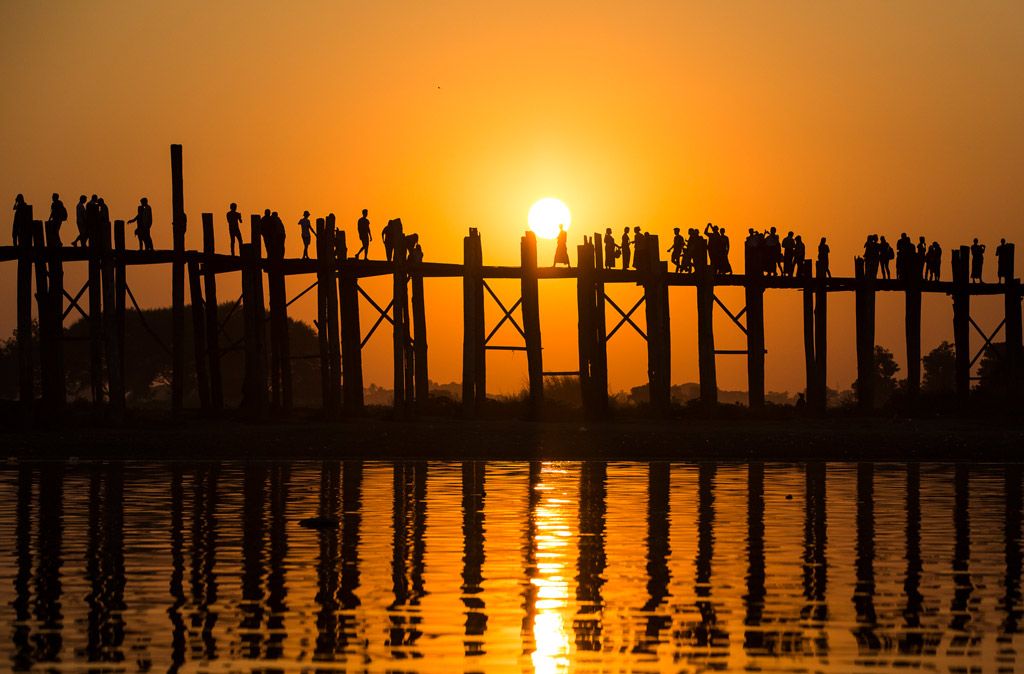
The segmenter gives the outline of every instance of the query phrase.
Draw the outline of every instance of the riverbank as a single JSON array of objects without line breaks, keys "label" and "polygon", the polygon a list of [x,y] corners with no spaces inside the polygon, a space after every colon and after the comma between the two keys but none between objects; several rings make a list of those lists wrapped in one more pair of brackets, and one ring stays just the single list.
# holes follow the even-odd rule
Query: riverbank
[{"label": "riverbank", "polygon": [[311,420],[254,424],[237,421],[190,420],[119,429],[92,427],[0,433],[0,457],[30,459],[300,459],[567,459],[764,460],[1019,461],[1024,460],[1024,424],[1014,420],[914,419],[852,418],[764,420],[622,420],[604,424],[575,421],[530,422],[514,420],[469,421],[443,418],[423,418],[406,422],[364,418],[329,423]]}]

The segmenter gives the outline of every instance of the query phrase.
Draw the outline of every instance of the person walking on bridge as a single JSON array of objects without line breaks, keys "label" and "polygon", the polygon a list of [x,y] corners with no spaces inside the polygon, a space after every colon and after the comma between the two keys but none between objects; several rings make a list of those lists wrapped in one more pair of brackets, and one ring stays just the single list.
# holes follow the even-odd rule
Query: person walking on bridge
[{"label": "person walking on bridge", "polygon": [[304,246],[302,259],[309,259],[308,250],[312,236],[312,226],[310,220],[310,213],[307,209],[303,214],[303,217],[298,221],[301,231],[301,238]]},{"label": "person walking on bridge", "polygon": [[46,223],[46,241],[47,245],[52,245],[56,247],[61,247],[60,230],[62,225],[68,218],[68,213],[58,193],[53,193],[50,211],[50,215]]},{"label": "person walking on bridge", "polygon": [[83,193],[80,197],[76,207],[76,226],[78,231],[78,235],[71,243],[72,247],[77,247],[80,243],[83,247],[87,244],[88,238],[87,198]]},{"label": "person walking on bridge", "polygon": [[983,271],[984,255],[986,248],[985,244],[980,244],[978,238],[973,238],[973,244],[970,248],[971,256],[971,281],[981,283]]},{"label": "person walking on bridge", "polygon": [[817,255],[818,273],[819,277],[831,277],[829,265],[829,260],[830,248],[825,237],[821,237],[818,247]]},{"label": "person walking on bridge", "polygon": [[629,236],[630,228],[626,226],[621,236],[619,249],[621,254],[622,264],[622,270],[626,270],[630,269],[631,263],[631,248]]},{"label": "person walking on bridge", "polygon": [[361,243],[361,247],[355,254],[354,259],[358,259],[361,252],[363,255],[363,260],[368,259],[368,248],[372,238],[370,227],[370,222],[368,218],[368,209],[362,209],[362,215],[357,222],[357,233]]},{"label": "person walking on bridge", "polygon": [[231,256],[235,255],[235,242],[237,238],[239,253],[243,241],[240,227],[242,219],[242,215],[237,210],[237,204],[232,202],[226,215],[226,219],[229,227],[229,233]]},{"label": "person walking on bridge", "polygon": [[619,249],[615,242],[615,238],[610,227],[607,228],[603,238],[604,252],[604,262],[606,268],[611,269],[615,267],[615,259],[620,253]]},{"label": "person walking on bridge", "polygon": [[562,224],[560,224],[556,241],[556,247],[552,268],[560,264],[564,264],[568,267],[571,268],[567,247],[567,234]]},{"label": "person walking on bridge", "polygon": [[684,266],[682,261],[685,244],[685,240],[680,233],[680,228],[676,227],[673,231],[674,233],[672,245],[665,251],[670,253],[670,259],[675,267],[675,272],[680,272]]},{"label": "person walking on bridge", "polygon": [[145,250],[152,251],[154,248],[151,236],[151,230],[153,222],[152,210],[147,198],[143,197],[140,201],[137,211],[137,215],[128,221],[128,224],[136,223],[136,228],[134,232],[138,240],[139,250]]}]

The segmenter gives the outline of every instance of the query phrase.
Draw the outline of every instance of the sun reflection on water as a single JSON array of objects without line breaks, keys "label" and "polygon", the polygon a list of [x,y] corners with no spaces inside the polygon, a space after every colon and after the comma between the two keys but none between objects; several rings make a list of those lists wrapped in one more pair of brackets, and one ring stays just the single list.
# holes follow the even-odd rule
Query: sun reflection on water
[{"label": "sun reflection on water", "polygon": [[554,464],[544,464],[537,489],[541,496],[535,512],[537,573],[531,581],[536,588],[536,600],[533,627],[534,650],[531,655],[534,671],[543,674],[568,671],[571,665],[572,645],[570,624],[574,609],[570,604],[570,584],[572,564],[573,542],[575,538],[575,503],[567,497],[574,484],[567,471]]}]

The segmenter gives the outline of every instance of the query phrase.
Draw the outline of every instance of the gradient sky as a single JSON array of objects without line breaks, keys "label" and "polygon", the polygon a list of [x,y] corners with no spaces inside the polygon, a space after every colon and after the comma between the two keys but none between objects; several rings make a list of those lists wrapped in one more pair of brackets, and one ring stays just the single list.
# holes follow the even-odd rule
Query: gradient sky
[{"label": "gradient sky", "polygon": [[[0,5],[0,76],[5,89],[0,114],[0,196],[22,192],[44,218],[49,192],[60,191],[70,209],[81,192],[105,195],[113,217],[129,218],[140,195],[154,203],[156,246],[170,246],[169,143],[184,144],[188,246],[199,247],[199,212],[217,213],[218,245],[227,247],[223,213],[233,199],[245,214],[268,207],[279,211],[288,227],[290,255],[302,250],[295,223],[305,208],[320,216],[332,210],[353,236],[359,209],[368,207],[375,232],[392,216],[421,235],[428,260],[458,261],[467,226],[482,230],[485,263],[515,263],[529,205],[543,196],[558,196],[573,210],[572,239],[608,226],[640,225],[665,237],[673,226],[725,225],[737,247],[747,226],[792,228],[809,240],[830,236],[834,274],[852,274],[852,259],[870,230],[896,238],[902,230],[938,239],[947,250],[977,235],[993,249],[999,237],[1016,238],[1024,215],[1024,3],[1018,2],[483,3],[457,1],[424,3],[252,2],[8,2]],[[798,295],[775,292],[766,300],[768,388],[798,390],[803,384]],[[461,370],[460,282],[428,282],[431,379],[457,381]],[[546,282],[541,291],[546,369],[575,369],[575,320],[571,282]],[[853,297],[831,297],[828,385],[845,389],[854,378]],[[672,291],[674,384],[697,380],[694,291]],[[623,333],[609,347],[612,389],[638,385],[646,380],[645,349],[639,338]],[[880,297],[878,340],[903,361],[901,296]],[[496,391],[517,391],[526,379],[524,355],[490,354],[489,386]],[[170,270],[131,271],[129,281],[143,305],[168,304]],[[925,351],[952,334],[949,300],[942,296],[925,300]],[[383,332],[365,356],[366,382],[390,382],[390,343]],[[14,329],[12,266],[0,275],[0,336]],[[746,388],[743,359],[724,356],[718,360],[720,387]],[[742,334],[717,313],[716,332],[722,349],[742,346]],[[975,302],[982,326],[998,322],[1001,300]],[[312,320],[316,302],[310,296],[292,306],[296,318]],[[631,304],[639,290],[621,286],[611,296]],[[222,298],[237,294],[238,281],[224,277]],[[519,288],[498,283],[495,290],[513,302]],[[742,306],[739,294],[722,292],[735,311]],[[291,294],[308,285],[304,279],[291,280]],[[385,286],[367,283],[370,292],[385,297]],[[83,274],[69,269],[69,287]]]}]

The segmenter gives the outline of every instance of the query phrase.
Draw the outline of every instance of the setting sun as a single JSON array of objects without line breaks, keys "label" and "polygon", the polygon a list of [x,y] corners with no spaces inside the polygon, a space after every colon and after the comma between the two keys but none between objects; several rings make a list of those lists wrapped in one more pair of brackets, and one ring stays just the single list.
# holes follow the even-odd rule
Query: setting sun
[{"label": "setting sun", "polygon": [[568,207],[560,199],[549,197],[538,200],[531,208],[528,215],[528,226],[538,237],[546,239],[554,239],[558,233],[558,226],[562,224],[567,231],[571,223],[571,215]]}]

